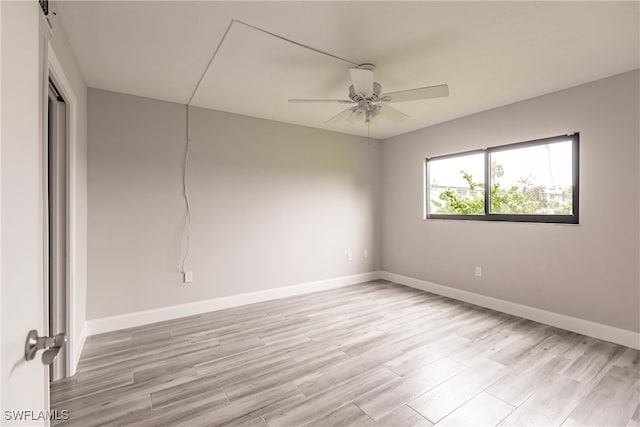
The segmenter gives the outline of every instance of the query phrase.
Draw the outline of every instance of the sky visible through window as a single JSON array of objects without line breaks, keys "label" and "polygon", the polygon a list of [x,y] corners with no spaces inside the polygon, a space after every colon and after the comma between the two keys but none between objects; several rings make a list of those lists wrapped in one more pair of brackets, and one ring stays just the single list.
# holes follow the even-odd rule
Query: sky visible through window
[{"label": "sky visible through window", "polygon": [[470,155],[453,157],[448,159],[436,160],[429,163],[430,183],[433,185],[457,187],[462,187],[469,188],[460,171],[464,170],[472,175],[476,181],[480,181],[484,180],[484,153],[479,153]]},{"label": "sky visible through window", "polygon": [[516,185],[523,178],[530,178],[535,184],[550,188],[554,187],[567,188],[572,186],[572,142],[569,141],[491,153],[491,161],[504,167],[504,175],[498,180],[502,186],[509,186]]},{"label": "sky visible through window", "polygon": [[[502,187],[516,185],[524,178],[529,178],[537,185],[541,185],[547,188],[556,187],[567,188],[572,186],[572,140],[568,141],[490,153],[492,164],[502,164],[504,175],[498,179]],[[466,156],[462,156],[433,161],[429,163],[431,185],[469,188],[460,171],[464,170],[473,176],[474,182],[484,182],[484,153],[478,153]]]}]

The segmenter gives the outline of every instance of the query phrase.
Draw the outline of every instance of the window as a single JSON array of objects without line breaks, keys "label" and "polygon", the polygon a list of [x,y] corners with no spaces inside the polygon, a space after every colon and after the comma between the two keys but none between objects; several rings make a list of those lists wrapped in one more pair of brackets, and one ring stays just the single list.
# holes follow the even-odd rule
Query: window
[{"label": "window", "polygon": [[426,219],[460,219],[500,221],[561,223],[578,224],[579,134],[567,135],[494,147],[487,149],[428,158],[426,162],[426,194],[425,201]]}]

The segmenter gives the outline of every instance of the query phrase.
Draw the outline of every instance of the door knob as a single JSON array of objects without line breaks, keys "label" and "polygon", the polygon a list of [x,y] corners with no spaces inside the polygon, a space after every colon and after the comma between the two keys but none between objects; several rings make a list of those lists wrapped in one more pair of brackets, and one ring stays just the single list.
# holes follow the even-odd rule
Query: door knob
[{"label": "door knob", "polygon": [[47,349],[43,354],[42,359],[42,363],[49,366],[54,360],[60,350],[61,346],[65,344],[67,340],[65,333],[61,333],[51,337],[39,337],[37,331],[38,330],[31,330],[28,334],[26,339],[24,356],[27,361],[33,360],[38,350]]}]

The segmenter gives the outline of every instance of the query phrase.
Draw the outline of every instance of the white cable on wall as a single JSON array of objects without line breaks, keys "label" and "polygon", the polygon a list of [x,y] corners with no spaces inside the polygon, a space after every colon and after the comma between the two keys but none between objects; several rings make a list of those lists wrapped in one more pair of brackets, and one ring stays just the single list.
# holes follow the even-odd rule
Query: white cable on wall
[{"label": "white cable on wall", "polygon": [[183,274],[186,272],[185,265],[187,259],[190,251],[191,227],[191,208],[188,189],[188,182],[187,178],[189,154],[190,136],[190,105],[187,103],[186,110],[186,141],[183,172],[183,190],[187,213],[186,234],[186,250],[181,264]]}]

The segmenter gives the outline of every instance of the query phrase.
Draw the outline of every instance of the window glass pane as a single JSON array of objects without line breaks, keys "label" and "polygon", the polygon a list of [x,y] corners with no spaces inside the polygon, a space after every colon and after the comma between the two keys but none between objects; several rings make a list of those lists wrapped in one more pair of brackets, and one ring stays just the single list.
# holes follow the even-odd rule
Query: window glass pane
[{"label": "window glass pane", "polygon": [[484,153],[479,153],[448,158],[429,160],[429,214],[484,215]]},{"label": "window glass pane", "polygon": [[572,200],[572,141],[568,141],[494,152],[490,154],[491,200],[490,213],[499,214],[571,215],[573,211]]}]

